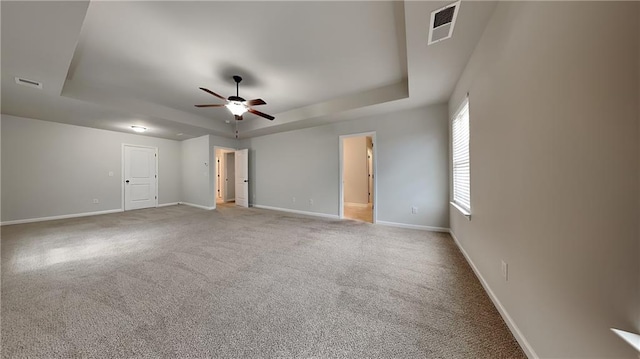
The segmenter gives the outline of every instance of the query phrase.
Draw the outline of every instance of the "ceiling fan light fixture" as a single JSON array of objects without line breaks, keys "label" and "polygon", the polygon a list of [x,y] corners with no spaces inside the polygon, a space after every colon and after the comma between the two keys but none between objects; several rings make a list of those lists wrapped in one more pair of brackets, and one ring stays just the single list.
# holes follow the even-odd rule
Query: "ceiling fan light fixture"
[{"label": "ceiling fan light fixture", "polygon": [[265,105],[267,104],[263,99],[257,98],[259,99],[246,100],[239,96],[239,84],[243,79],[237,75],[232,77],[236,84],[236,95],[225,98],[218,94],[204,87],[200,87],[201,90],[206,92],[213,96],[225,101],[225,104],[210,104],[194,105],[197,107],[225,107],[234,115],[236,122],[242,120],[242,115],[247,112],[249,112],[253,114],[273,121],[275,117],[253,109],[254,106]]},{"label": "ceiling fan light fixture", "polygon": [[233,115],[240,116],[246,112],[248,111],[248,109],[247,105],[239,101],[230,101],[225,105]]},{"label": "ceiling fan light fixture", "polygon": [[148,129],[146,128],[141,126],[133,125],[135,126],[131,126],[131,127],[133,131],[141,133],[146,131]]}]

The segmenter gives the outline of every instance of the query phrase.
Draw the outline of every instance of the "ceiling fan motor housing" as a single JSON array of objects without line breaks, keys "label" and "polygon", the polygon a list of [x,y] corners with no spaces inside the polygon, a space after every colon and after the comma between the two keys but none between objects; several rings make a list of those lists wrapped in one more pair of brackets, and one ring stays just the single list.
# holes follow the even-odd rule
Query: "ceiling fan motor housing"
[{"label": "ceiling fan motor housing", "polygon": [[228,101],[245,102],[245,99],[241,97],[237,96],[230,96],[229,98],[228,96]]}]

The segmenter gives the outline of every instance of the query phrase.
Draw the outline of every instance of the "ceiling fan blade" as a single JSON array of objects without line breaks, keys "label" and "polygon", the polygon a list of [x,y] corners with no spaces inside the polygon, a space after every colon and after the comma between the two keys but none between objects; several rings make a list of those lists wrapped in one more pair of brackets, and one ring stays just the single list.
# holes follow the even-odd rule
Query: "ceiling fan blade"
[{"label": "ceiling fan blade", "polygon": [[253,109],[249,109],[248,112],[249,112],[267,119],[269,120],[273,120],[276,118],[272,116],[261,112]]},{"label": "ceiling fan blade", "polygon": [[195,107],[223,107],[226,105],[222,104],[207,104],[203,105],[195,105]]},{"label": "ceiling fan blade", "polygon": [[238,121],[243,120],[243,119],[242,115],[234,115],[236,120]]},{"label": "ceiling fan blade", "polygon": [[253,99],[255,100],[250,100],[245,102],[248,106],[252,106],[265,105],[266,103],[264,100],[260,99]]},{"label": "ceiling fan blade", "polygon": [[226,101],[227,99],[218,94],[217,94],[210,90],[202,87],[200,87],[200,89],[214,96]]}]

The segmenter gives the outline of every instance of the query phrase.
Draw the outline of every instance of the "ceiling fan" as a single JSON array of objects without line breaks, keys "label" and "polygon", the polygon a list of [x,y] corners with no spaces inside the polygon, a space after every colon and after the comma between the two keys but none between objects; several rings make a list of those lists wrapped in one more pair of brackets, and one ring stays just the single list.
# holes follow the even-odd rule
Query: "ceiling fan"
[{"label": "ceiling fan", "polygon": [[232,77],[236,83],[236,96],[231,96],[226,99],[220,95],[206,88],[200,87],[200,89],[227,102],[224,104],[214,104],[194,105],[197,107],[226,107],[234,115],[236,120],[241,120],[243,119],[242,115],[247,112],[260,116],[269,120],[274,120],[275,117],[253,109],[252,106],[265,105],[265,101],[261,99],[247,100],[239,96],[239,84],[242,80],[242,77],[236,75]]}]

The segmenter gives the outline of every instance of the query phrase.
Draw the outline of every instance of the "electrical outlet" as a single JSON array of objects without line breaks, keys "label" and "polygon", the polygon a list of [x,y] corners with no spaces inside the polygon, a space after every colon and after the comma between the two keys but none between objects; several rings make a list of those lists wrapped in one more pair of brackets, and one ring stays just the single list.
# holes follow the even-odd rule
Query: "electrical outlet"
[{"label": "electrical outlet", "polygon": [[503,277],[505,281],[508,281],[508,265],[503,259],[501,262],[501,269],[502,277]]},{"label": "electrical outlet", "polygon": [[314,203],[313,199],[309,199],[309,204],[311,205],[315,204]]},{"label": "electrical outlet", "polygon": [[412,206],[411,209],[411,213],[413,214],[417,214],[418,212],[418,207]]},{"label": "electrical outlet", "polygon": [[292,203],[295,203],[296,201],[296,197],[292,197]]},{"label": "electrical outlet", "polygon": [[99,202],[99,200],[97,199],[93,199],[93,204],[98,204]]}]

